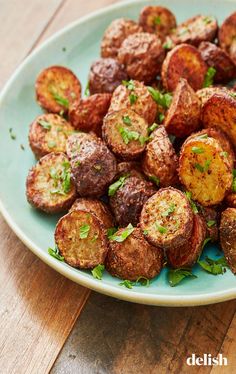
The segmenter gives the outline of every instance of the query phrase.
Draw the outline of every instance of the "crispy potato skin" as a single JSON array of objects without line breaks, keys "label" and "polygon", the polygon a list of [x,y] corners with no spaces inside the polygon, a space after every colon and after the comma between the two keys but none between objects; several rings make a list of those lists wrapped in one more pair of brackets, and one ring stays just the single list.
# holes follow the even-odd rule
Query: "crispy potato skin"
[{"label": "crispy potato skin", "polygon": [[[155,121],[157,113],[157,106],[149,92],[147,88],[142,82],[136,81],[132,81],[134,86],[134,90],[130,91],[128,88],[123,85],[118,86],[113,93],[109,109],[109,112],[116,111],[122,109],[131,109],[138,114],[144,118],[150,126]],[[131,103],[130,98],[131,93],[138,97],[135,103]]]},{"label": "crispy potato skin", "polygon": [[113,180],[117,172],[117,164],[114,156],[102,141],[102,140],[93,134],[83,133],[80,133],[70,136],[67,142],[67,153],[71,163],[72,171],[72,177],[75,183],[79,195],[83,197],[99,197],[106,193],[106,190]]},{"label": "crispy potato skin", "polygon": [[228,54],[222,49],[218,47],[214,44],[209,42],[202,42],[199,46],[199,50],[201,54],[202,58],[209,67],[213,67],[216,69],[216,73],[214,77],[214,81],[217,82],[225,82],[232,80],[236,75],[236,67],[234,63]]},{"label": "crispy potato skin", "polygon": [[[186,243],[191,234],[193,226],[193,213],[188,200],[182,192],[174,188],[170,187],[161,189],[150,198],[147,201],[144,205],[141,213],[140,224],[141,229],[147,231],[145,238],[153,245],[166,249],[180,246]],[[174,211],[166,215],[173,203]],[[160,232],[156,226],[157,225],[165,229],[164,232]]]},{"label": "crispy potato skin", "polygon": [[161,74],[164,88],[168,91],[174,91],[181,77],[186,79],[190,85],[195,91],[202,88],[206,72],[207,72],[207,66],[203,60],[199,51],[193,46],[186,44],[182,44],[177,46],[173,50],[169,51],[163,63],[162,68]]},{"label": "crispy potato skin", "polygon": [[69,117],[70,121],[75,129],[81,131],[88,132],[93,131],[99,136],[101,136],[101,131],[103,119],[107,112],[110,105],[111,98],[111,94],[106,93],[102,93],[98,94],[95,94],[86,98],[81,100],[78,105],[73,105],[69,112]]},{"label": "crispy potato skin", "polygon": [[124,185],[118,189],[114,196],[110,197],[110,205],[115,217],[117,222],[118,222],[119,226],[124,227],[131,223],[134,227],[138,224],[141,211],[144,204],[156,191],[156,190],[153,184],[143,179],[138,176],[130,175],[125,181]]},{"label": "crispy potato skin", "polygon": [[55,100],[53,93],[58,95],[69,102],[69,107],[73,104],[79,102],[81,95],[81,86],[80,82],[73,72],[67,68],[62,66],[52,66],[43,70],[38,76],[35,85],[36,95],[36,99],[39,105],[44,109],[49,112],[55,113],[59,113],[62,111],[67,112],[68,110],[67,106],[62,105]]},{"label": "crispy potato skin", "polygon": [[236,63],[236,53],[234,54],[235,43],[236,31],[236,12],[235,12],[225,19],[219,30],[218,37],[220,47],[228,53],[229,53],[234,62]]},{"label": "crispy potato skin", "polygon": [[[54,152],[66,152],[66,142],[69,135],[73,134],[74,129],[69,122],[68,122],[60,116],[56,114],[51,114],[47,113],[39,116],[34,120],[30,127],[29,134],[29,143],[31,148],[37,159],[42,157],[49,153]],[[48,124],[50,128],[48,129],[40,125],[40,121],[44,121]]]},{"label": "crispy potato skin", "polygon": [[[76,268],[87,269],[93,268],[100,264],[103,264],[108,250],[108,243],[104,227],[99,219],[91,213],[81,210],[74,210],[61,218],[57,224],[55,232],[55,241],[60,253],[68,264]],[[80,235],[81,229],[85,225],[89,225],[89,230],[87,238],[81,239]]]},{"label": "crispy potato skin", "polygon": [[[219,221],[218,217],[218,213],[215,208],[204,207],[200,206],[200,212],[206,224],[206,227],[207,232],[206,237],[210,237],[211,238],[211,242],[215,242],[218,240],[219,232],[218,225]],[[215,221],[216,223],[216,224],[209,227],[207,224],[210,221]]]},{"label": "crispy potato skin", "polygon": [[173,97],[171,105],[167,112],[164,122],[165,130],[166,128],[167,133],[175,135],[177,137],[185,137],[189,135],[198,128],[200,124],[201,106],[199,99],[194,91],[185,79],[180,78],[179,82],[176,87]]},{"label": "crispy potato skin", "polygon": [[235,148],[236,145],[236,129],[235,125],[236,117],[236,99],[226,92],[217,92],[210,97],[202,106],[202,116],[201,114],[203,126],[207,128],[212,127],[218,128],[227,134]]},{"label": "crispy potato skin", "polygon": [[[104,119],[102,130],[102,135],[105,142],[115,155],[127,160],[137,159],[143,152],[145,148],[145,143],[142,145],[139,139],[135,140],[130,140],[127,145],[124,138],[120,132],[122,128],[128,131],[134,131],[144,138],[148,137],[148,125],[144,118],[140,116],[131,109],[124,109],[114,112],[110,112]],[[126,117],[129,117],[130,121],[129,125],[125,124],[123,119]]]},{"label": "crispy potato skin", "polygon": [[173,13],[169,9],[159,6],[145,6],[140,13],[139,19],[139,23],[142,28],[145,32],[157,34],[163,41],[165,36],[169,34],[176,26],[176,19]]},{"label": "crispy potato skin", "polygon": [[160,126],[153,134],[153,138],[147,145],[146,150],[143,157],[142,164],[143,171],[148,178],[154,176],[160,179],[160,186],[165,187],[172,185],[178,184],[178,177],[177,173],[178,165],[178,159],[174,149],[165,130],[164,126]]},{"label": "crispy potato skin", "polygon": [[123,80],[127,80],[128,76],[125,70],[123,65],[122,65],[116,60],[112,58],[100,58],[94,62],[91,66],[89,74],[89,86],[90,94],[103,93],[112,93],[115,89],[117,87],[121,84]]},{"label": "crispy potato skin", "polygon": [[225,257],[230,267],[231,271],[235,274],[236,274],[236,209],[234,208],[228,208],[223,212],[222,213],[221,217],[220,230],[220,243],[225,255]]},{"label": "crispy potato skin", "polygon": [[[154,277],[159,274],[163,266],[163,254],[162,250],[149,244],[145,239],[140,228],[135,228],[131,235],[123,242],[119,243],[115,241],[110,241],[109,248],[106,260],[106,270],[112,275],[126,280],[135,281],[141,276],[151,280]],[[116,235],[120,235],[124,229],[119,229]]]},{"label": "crispy potato skin", "polygon": [[197,262],[198,258],[202,251],[203,244],[206,237],[206,225],[204,219],[198,214],[194,214],[193,223],[193,228],[191,236],[188,242],[182,246],[178,247],[172,248],[167,252],[167,257],[169,265],[173,268],[186,268],[191,267]]},{"label": "crispy potato skin", "polygon": [[63,194],[55,193],[51,193],[53,190],[62,188],[62,182],[60,179],[57,183],[57,186],[55,186],[55,181],[50,175],[52,168],[55,169],[57,174],[61,173],[64,169],[63,163],[69,163],[68,159],[65,154],[61,153],[50,153],[39,160],[37,164],[31,168],[28,174],[26,185],[26,194],[28,202],[34,207],[43,211],[50,214],[57,213],[64,211],[70,208],[76,198],[76,192],[74,184],[71,182],[70,192]]},{"label": "crispy potato skin", "polygon": [[236,208],[236,193],[232,192],[228,194],[225,199],[225,204],[226,202],[227,207]]},{"label": "crispy potato skin", "polygon": [[93,214],[101,221],[105,228],[110,228],[114,226],[115,224],[114,219],[107,205],[103,202],[99,200],[90,198],[77,198],[71,207],[69,212],[76,210],[82,210]]},{"label": "crispy potato skin", "polygon": [[116,58],[120,47],[123,41],[130,35],[142,31],[142,29],[137,23],[132,20],[123,18],[119,18],[112,21],[106,30],[103,37],[101,45],[101,57],[109,57]]},{"label": "crispy potato skin", "polygon": [[226,87],[211,86],[209,87],[203,88],[197,91],[196,92],[197,95],[201,102],[201,105],[205,104],[210,97],[216,93],[219,93],[224,92],[228,93],[231,91],[226,88]]},{"label": "crispy potato skin", "polygon": [[161,70],[161,66],[164,59],[164,52],[160,38],[153,34],[145,33],[141,33],[131,34],[128,38],[124,40],[118,52],[118,60],[120,63],[125,65],[128,76],[133,79],[141,81],[145,83],[149,83],[153,81]]},{"label": "crispy potato skin", "polygon": [[[232,168],[227,158],[222,153],[223,151],[218,140],[210,137],[206,138],[199,137],[195,137],[186,140],[181,149],[179,161],[179,176],[181,181],[188,191],[192,192],[192,198],[204,206],[213,206],[220,203],[224,198],[229,190],[231,189],[232,181]],[[199,154],[193,152],[193,148],[201,149],[201,153]],[[202,167],[202,171],[198,169]]]},{"label": "crispy potato skin", "polygon": [[145,176],[143,175],[141,165],[139,162],[133,161],[124,161],[117,164],[117,172],[116,179],[120,179],[118,178],[123,175],[128,174],[131,176],[139,177],[140,178],[145,180]]}]

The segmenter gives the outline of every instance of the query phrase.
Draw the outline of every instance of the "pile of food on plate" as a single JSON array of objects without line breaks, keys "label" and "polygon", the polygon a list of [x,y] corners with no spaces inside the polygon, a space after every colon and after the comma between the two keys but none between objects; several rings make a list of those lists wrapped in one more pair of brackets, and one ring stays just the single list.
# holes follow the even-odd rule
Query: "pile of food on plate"
[{"label": "pile of food on plate", "polygon": [[[214,16],[198,15],[178,25],[174,14],[168,9],[158,6],[146,6],[141,11],[138,22],[126,18],[115,19],[105,31],[101,44],[101,57],[91,65],[85,95],[81,99],[81,83],[72,71],[62,66],[51,66],[41,72],[36,81],[36,99],[45,112],[34,120],[29,129],[29,144],[38,161],[29,172],[26,185],[27,199],[32,206],[49,214],[65,212],[55,228],[55,248],[49,248],[49,254],[79,269],[91,269],[94,277],[101,280],[104,268],[113,276],[123,279],[120,284],[130,288],[137,284],[148,284],[167,264],[170,284],[174,286],[187,277],[195,277],[192,268],[196,263],[204,270],[213,274],[223,274],[228,266],[236,274],[236,181],[235,158],[236,136],[236,86],[233,81],[236,77],[236,12],[229,16],[219,28]],[[213,258],[201,256],[203,248],[208,241],[215,242],[220,241],[224,256]]]}]

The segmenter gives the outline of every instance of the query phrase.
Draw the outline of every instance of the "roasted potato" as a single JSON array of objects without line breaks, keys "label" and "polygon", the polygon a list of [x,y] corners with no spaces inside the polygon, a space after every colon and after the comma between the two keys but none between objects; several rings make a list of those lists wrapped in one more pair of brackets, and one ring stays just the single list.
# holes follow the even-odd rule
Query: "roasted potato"
[{"label": "roasted potato", "polygon": [[104,140],[113,153],[118,156],[125,159],[129,160],[135,159],[141,155],[145,148],[145,144],[147,140],[148,132],[148,125],[144,118],[139,115],[130,109],[124,109],[109,113],[104,119],[102,130],[102,135]]},{"label": "roasted potato", "polygon": [[235,12],[225,19],[225,20],[221,26],[218,33],[218,38],[220,47],[228,53],[236,64],[236,41],[235,43],[236,37],[236,12]]},{"label": "roasted potato", "polygon": [[211,239],[211,242],[216,242],[218,239],[218,234],[219,230],[218,227],[218,223],[219,219],[217,210],[213,208],[208,207],[204,207],[200,206],[200,213],[205,221],[206,225],[207,232],[206,237],[207,237]]},{"label": "roasted potato", "polygon": [[103,264],[108,250],[108,243],[104,227],[99,219],[94,214],[81,210],[74,210],[61,218],[57,224],[55,232],[55,241],[60,253],[68,264],[74,267],[85,269],[93,268],[100,264]]},{"label": "roasted potato", "polygon": [[101,200],[89,198],[77,198],[71,207],[69,212],[76,210],[82,210],[93,214],[101,221],[105,228],[110,228],[114,226],[115,224],[113,217],[107,205],[103,202]]},{"label": "roasted potato", "polygon": [[223,92],[230,93],[229,89],[225,87],[214,86],[210,86],[210,87],[203,88],[197,91],[196,92],[197,95],[201,102],[201,105],[205,104],[210,97],[214,94]]},{"label": "roasted potato", "polygon": [[52,66],[43,70],[38,76],[35,85],[36,95],[36,99],[40,106],[47,111],[54,113],[67,112],[71,105],[79,102],[81,95],[81,86],[80,82],[73,72],[67,68],[62,66]]},{"label": "roasted potato", "polygon": [[75,183],[79,195],[83,197],[100,197],[105,193],[108,186],[113,180],[117,172],[117,164],[114,156],[102,141],[102,140],[93,134],[83,133],[80,133],[70,136],[67,142],[67,153],[70,159],[72,170],[72,177]]},{"label": "roasted potato", "polygon": [[199,127],[200,123],[201,105],[199,100],[196,94],[188,83],[185,79],[180,78],[178,83],[174,92],[173,98],[170,106],[165,117],[164,124],[167,133],[174,135],[177,137],[185,137],[189,135]]},{"label": "roasted potato", "polygon": [[181,149],[179,161],[179,176],[181,181],[188,191],[192,192],[192,198],[204,206],[213,206],[220,203],[230,189],[232,184],[232,168],[218,140],[211,137],[205,134],[192,138],[186,140]]},{"label": "roasted potato", "polygon": [[103,119],[107,112],[110,104],[111,98],[111,94],[99,93],[101,94],[96,94],[89,97],[81,100],[77,105],[72,106],[69,112],[69,117],[70,121],[75,129],[81,131],[88,132],[93,131],[99,136],[101,136],[101,131]]},{"label": "roasted potato", "polygon": [[167,252],[167,257],[169,265],[173,268],[188,268],[193,266],[196,262],[202,251],[204,241],[206,237],[206,225],[204,220],[199,214],[195,214],[193,220],[193,229],[190,237],[187,243],[181,246],[177,247],[170,248]]},{"label": "roasted potato", "polygon": [[218,128],[227,134],[234,146],[236,146],[236,99],[231,93],[225,92],[218,92],[212,95],[211,95],[209,99],[203,104],[202,109],[202,114],[201,114],[203,126],[207,128],[212,127]]},{"label": "roasted potato", "polygon": [[228,54],[222,49],[218,47],[214,44],[209,42],[202,42],[199,46],[199,50],[201,54],[202,58],[209,67],[214,67],[216,71],[214,78],[214,82],[226,82],[231,80],[236,77],[236,66]]},{"label": "roasted potato", "polygon": [[176,26],[176,19],[173,13],[169,9],[159,6],[145,6],[140,13],[139,19],[139,23],[142,28],[145,32],[157,34],[163,41],[165,36],[169,34]]},{"label": "roasted potato", "polygon": [[101,46],[101,57],[109,57],[116,58],[119,49],[123,41],[130,35],[142,31],[142,29],[137,23],[132,20],[123,18],[119,18],[112,21],[111,23],[105,31],[102,41]]},{"label": "roasted potato", "polygon": [[56,114],[48,114],[39,115],[33,122],[30,127],[29,134],[29,143],[31,148],[37,159],[42,157],[49,153],[54,152],[66,152],[66,142],[68,137],[73,133],[74,129],[69,122],[68,122],[60,116]]},{"label": "roasted potato", "polygon": [[130,174],[125,174],[117,180],[122,182],[120,186],[115,192],[111,190],[112,192],[112,196],[110,196],[110,205],[117,222],[118,222],[119,226],[124,227],[131,223],[134,227],[138,224],[141,211],[144,204],[150,196],[151,197],[156,191],[156,189],[152,183],[147,181],[138,175],[132,175],[132,171]]},{"label": "roasted potato", "polygon": [[164,88],[168,91],[173,91],[175,90],[180,78],[185,78],[189,84],[195,91],[203,87],[206,71],[207,73],[207,66],[203,60],[201,56],[199,51],[193,46],[186,44],[182,44],[177,46],[173,50],[169,51],[163,63],[162,68],[161,74]]},{"label": "roasted potato", "polygon": [[[135,281],[139,280],[141,278],[151,279],[160,273],[163,265],[163,254],[162,250],[149,244],[145,239],[140,228],[135,228],[125,241],[119,242],[111,239],[106,260],[106,269],[112,275],[126,280]],[[123,228],[118,231],[115,235],[119,237],[127,229]]]},{"label": "roasted potato", "polygon": [[127,80],[128,76],[125,70],[123,65],[122,65],[116,60],[112,58],[100,58],[94,62],[91,66],[89,74],[89,88],[90,94],[103,93],[112,93],[115,89],[117,87],[121,84],[123,80]]},{"label": "roasted potato", "polygon": [[178,167],[178,159],[164,127],[165,126],[160,126],[154,133],[153,138],[147,145],[146,150],[143,157],[142,164],[143,171],[150,180],[154,179],[160,183],[160,186],[165,187],[172,185],[178,184],[178,175],[177,171]]},{"label": "roasted potato", "polygon": [[145,177],[142,172],[141,164],[139,162],[133,161],[124,161],[117,164],[117,174],[116,178],[119,179],[119,177],[125,175],[130,174],[128,175],[133,176],[141,178],[141,179],[145,179]]},{"label": "roasted potato", "polygon": [[227,207],[236,208],[236,194],[235,192],[231,192],[226,196],[225,200],[225,204],[226,202]]},{"label": "roasted potato", "polygon": [[140,225],[145,235],[145,237],[150,243],[159,247],[167,249],[180,246],[186,244],[191,235],[193,227],[193,213],[187,198],[182,192],[174,188],[170,187],[161,189],[150,198],[145,203],[141,213],[140,221]]},{"label": "roasted potato", "polygon": [[109,108],[109,112],[117,111],[123,109],[131,109],[145,119],[149,125],[153,124],[155,121],[157,113],[157,106],[147,88],[142,82],[132,80],[127,82],[117,87],[112,96],[111,103]]},{"label": "roasted potato", "polygon": [[154,34],[144,33],[140,33],[129,35],[123,42],[118,52],[118,60],[120,63],[125,65],[128,76],[132,79],[142,81],[145,83],[149,83],[153,81],[161,71],[161,66],[164,59],[164,52],[160,38]]},{"label": "roasted potato", "polygon": [[39,160],[37,164],[30,169],[26,183],[26,194],[28,202],[34,207],[48,213],[56,213],[64,211],[70,208],[76,197],[76,192],[75,187],[71,179],[71,169],[69,161],[65,154],[61,153],[50,153]]},{"label": "roasted potato", "polygon": [[220,231],[220,243],[225,255],[225,257],[230,267],[231,271],[235,274],[236,274],[236,223],[236,209],[234,208],[227,208],[224,212],[223,211],[221,216]]}]

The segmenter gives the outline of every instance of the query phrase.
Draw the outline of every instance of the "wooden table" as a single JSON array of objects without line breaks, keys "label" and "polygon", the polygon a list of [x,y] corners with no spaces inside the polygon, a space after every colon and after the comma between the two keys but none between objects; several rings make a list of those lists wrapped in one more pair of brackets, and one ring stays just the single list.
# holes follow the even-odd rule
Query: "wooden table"
[{"label": "wooden table", "polygon": [[[27,249],[10,230],[1,217],[0,220],[0,373],[41,373],[77,373],[189,373],[190,369],[186,363],[187,356],[193,353],[200,356],[204,353],[211,353],[214,357],[221,351],[228,359],[228,368],[216,367],[192,367],[190,372],[211,373],[236,373],[236,300],[206,307],[184,308],[172,308],[150,307],[123,302],[94,293],[69,281],[44,264]],[[88,1],[78,0],[0,0],[1,52],[0,84],[1,88],[15,68],[33,48],[54,32],[74,20],[94,10],[115,2],[115,0],[92,0]]]}]

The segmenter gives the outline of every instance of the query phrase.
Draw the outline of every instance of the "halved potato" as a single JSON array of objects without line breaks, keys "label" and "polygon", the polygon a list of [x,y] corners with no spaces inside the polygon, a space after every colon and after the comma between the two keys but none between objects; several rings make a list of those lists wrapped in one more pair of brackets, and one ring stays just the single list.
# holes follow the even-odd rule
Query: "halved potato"
[{"label": "halved potato", "polygon": [[100,264],[103,264],[108,250],[108,243],[104,227],[99,219],[94,214],[81,210],[74,210],[61,218],[57,224],[55,232],[55,241],[60,253],[68,264],[74,267],[85,269],[93,268]]},{"label": "halved potato", "polygon": [[36,93],[36,97],[37,101],[41,107],[49,112],[56,113],[67,112],[70,106],[74,103],[78,103],[80,99],[81,95],[81,86],[80,82],[73,72],[67,68],[62,66],[52,66],[43,70],[38,76],[35,85]]},{"label": "halved potato", "polygon": [[230,90],[226,87],[215,86],[212,86],[208,87],[202,88],[196,91],[196,93],[201,102],[201,105],[205,104],[210,97],[214,94],[223,92],[230,93]]},{"label": "halved potato", "polygon": [[164,40],[165,36],[169,34],[176,26],[176,19],[173,13],[169,9],[159,6],[145,6],[141,11],[139,17],[139,23],[142,28],[145,32],[157,34],[160,38]]},{"label": "halved potato", "polygon": [[199,127],[200,123],[200,116],[201,112],[200,107],[200,102],[196,94],[186,80],[181,77],[178,83],[174,92],[173,98],[170,106],[165,117],[164,124],[167,133],[175,135],[177,137],[185,137],[189,135]]},{"label": "halved potato", "polygon": [[224,154],[219,141],[206,135],[201,135],[186,140],[181,149],[179,163],[179,176],[181,181],[188,191],[192,192],[192,198],[204,206],[212,206],[220,203],[224,198],[231,187],[232,183],[232,167]]},{"label": "halved potato", "polygon": [[222,213],[221,217],[220,230],[220,243],[225,255],[225,257],[230,267],[231,271],[235,274],[236,274],[236,209],[234,208],[228,208],[223,212]]},{"label": "halved potato", "polygon": [[193,226],[193,213],[187,198],[182,192],[174,188],[170,187],[161,189],[149,199],[145,203],[141,213],[140,221],[140,225],[145,235],[145,238],[152,244],[162,248],[168,249],[173,247],[177,247],[181,245],[186,244],[191,235]]},{"label": "halved potato", "polygon": [[61,153],[50,153],[39,160],[39,161],[29,172],[26,183],[26,193],[28,202],[36,208],[49,213],[57,213],[70,208],[76,197],[76,192],[75,187],[71,179],[71,169],[69,161],[65,154]]},{"label": "halved potato", "polygon": [[236,53],[231,53],[233,52],[236,45],[236,12],[235,12],[225,19],[219,30],[218,37],[220,47],[230,54],[231,57],[234,61],[236,64]]},{"label": "halved potato", "polygon": [[203,60],[201,56],[199,51],[193,46],[186,44],[182,44],[177,46],[168,53],[163,63],[162,68],[161,74],[164,88],[168,91],[174,91],[181,77],[186,79],[191,87],[195,90],[197,90],[203,87],[204,80],[207,70],[207,66]]},{"label": "halved potato", "polygon": [[69,122],[64,119],[60,116],[56,114],[51,114],[47,113],[39,116],[34,120],[30,127],[29,136],[29,143],[31,148],[37,159],[42,157],[49,153],[54,152],[66,152],[66,143],[67,139],[74,131],[74,129]]},{"label": "halved potato", "polygon": [[200,206],[200,213],[205,221],[206,225],[207,233],[206,237],[211,239],[211,242],[215,242],[218,240],[218,236],[219,228],[218,230],[219,218],[219,214],[217,210],[215,208],[207,207]]},{"label": "halved potato", "polygon": [[232,208],[236,208],[236,193],[232,192],[231,192],[226,196],[225,201],[225,202],[227,206]]}]

